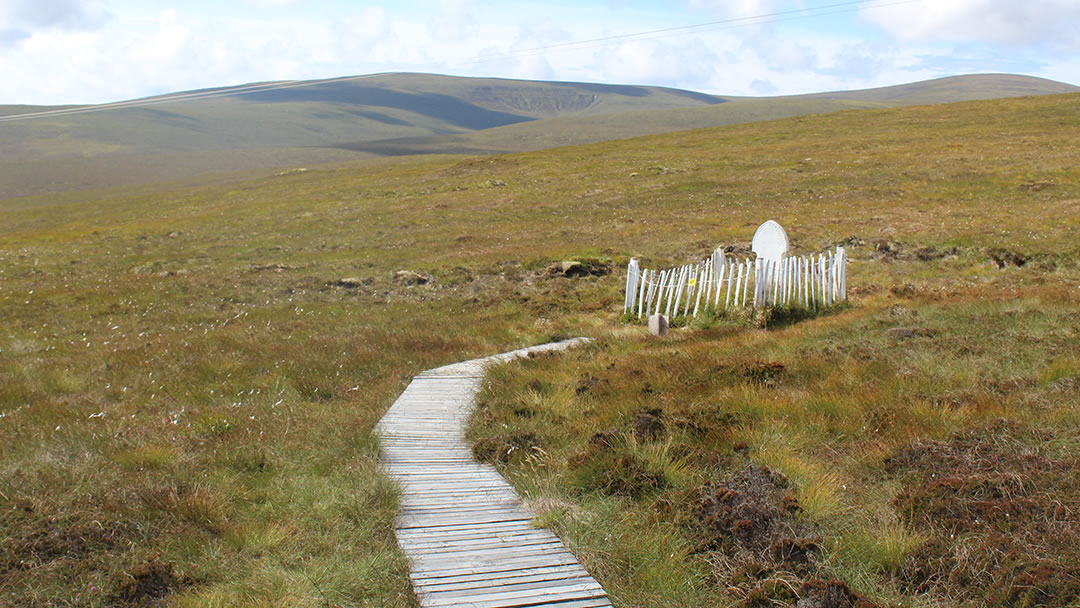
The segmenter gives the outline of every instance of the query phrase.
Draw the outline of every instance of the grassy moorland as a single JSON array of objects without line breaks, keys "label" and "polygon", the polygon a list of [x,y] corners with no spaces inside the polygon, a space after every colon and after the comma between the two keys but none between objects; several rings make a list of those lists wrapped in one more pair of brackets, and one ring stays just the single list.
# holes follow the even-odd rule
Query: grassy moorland
[{"label": "grassy moorland", "polygon": [[[1073,95],[823,115],[506,156],[399,159],[79,202],[68,198],[0,201],[0,606],[415,605],[390,529],[396,493],[377,470],[372,426],[414,372],[435,365],[573,334],[599,337],[597,345],[567,356],[532,360],[494,372],[473,432],[479,442],[528,441],[527,459],[507,459],[505,470],[596,573],[619,605],[768,605],[804,597],[858,593],[879,604],[1066,605],[1076,601],[1079,555],[1066,540],[1076,533],[1077,361],[1080,97]],[[719,243],[744,251],[754,227],[770,216],[785,225],[799,253],[847,243],[854,300],[849,308],[783,328],[755,329],[719,321],[664,341],[645,340],[640,327],[619,323],[620,269],[631,255],[651,267],[704,257]],[[551,261],[586,258],[599,276],[569,279],[545,271]]]}]

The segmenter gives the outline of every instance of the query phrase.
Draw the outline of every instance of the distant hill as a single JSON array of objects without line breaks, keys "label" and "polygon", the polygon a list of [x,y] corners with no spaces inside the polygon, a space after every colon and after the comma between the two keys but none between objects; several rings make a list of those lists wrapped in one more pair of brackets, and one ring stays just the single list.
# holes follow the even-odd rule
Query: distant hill
[{"label": "distant hill", "polygon": [[878,89],[771,98],[724,97],[661,87],[454,77],[425,74],[383,74],[306,82],[271,82],[186,92],[101,106],[30,107],[0,105],[0,198],[5,198],[188,178],[208,173],[339,161],[379,156],[436,153],[487,153],[521,151],[687,129],[841,110],[1080,91],[1078,87],[1036,78],[1004,75],[964,76]]},{"label": "distant hill", "polygon": [[894,106],[905,105],[916,105],[1014,97],[1080,92],[1080,87],[1040,78],[1005,74],[981,74],[948,77],[906,84],[862,90],[820,93],[789,97],[879,102]]},{"label": "distant hill", "polygon": [[1040,95],[1080,92],[1080,87],[1039,78],[999,74],[958,76],[872,89],[772,97],[722,97],[727,103],[676,109],[628,111],[600,116],[565,115],[543,121],[527,122],[463,134],[404,138],[379,141],[351,142],[342,146],[349,149],[383,155],[403,155],[421,153],[490,153],[532,150],[685,130],[848,110],[869,109]]},{"label": "distant hill", "polygon": [[94,107],[68,107],[50,115],[51,108],[25,108],[38,117],[23,121],[9,108],[1,107],[0,157],[37,158],[128,153],[171,153],[222,149],[235,150],[330,145],[344,141],[365,141],[394,137],[462,133],[565,115],[595,115],[628,111],[680,108],[722,103],[722,98],[686,91],[652,87],[461,78],[421,74],[390,74],[298,83],[269,83],[196,91],[101,106],[109,111],[95,111]]}]

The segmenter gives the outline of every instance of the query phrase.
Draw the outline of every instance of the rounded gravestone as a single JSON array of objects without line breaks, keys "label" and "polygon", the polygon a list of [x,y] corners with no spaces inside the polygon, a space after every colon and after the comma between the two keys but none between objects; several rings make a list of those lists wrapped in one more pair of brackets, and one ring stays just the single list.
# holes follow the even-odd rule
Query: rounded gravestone
[{"label": "rounded gravestone", "polygon": [[757,229],[752,240],[752,250],[758,257],[773,260],[781,260],[788,250],[789,244],[786,233],[780,224],[772,220],[768,220]]}]

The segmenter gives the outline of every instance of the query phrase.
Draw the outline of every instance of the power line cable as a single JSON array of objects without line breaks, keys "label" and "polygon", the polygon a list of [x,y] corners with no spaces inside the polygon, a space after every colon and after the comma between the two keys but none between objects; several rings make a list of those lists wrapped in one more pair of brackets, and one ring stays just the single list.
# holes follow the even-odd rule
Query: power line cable
[{"label": "power line cable", "polygon": [[702,31],[736,28],[813,17],[841,14],[851,12],[851,7],[866,9],[916,3],[924,0],[895,0],[883,2],[868,2],[864,0],[852,0],[833,4],[720,20],[644,31],[548,45],[502,53],[496,53],[478,56],[466,63],[477,63],[520,55],[530,56],[534,54],[554,50],[581,50],[577,47],[589,48],[627,39],[655,39],[693,30]]}]

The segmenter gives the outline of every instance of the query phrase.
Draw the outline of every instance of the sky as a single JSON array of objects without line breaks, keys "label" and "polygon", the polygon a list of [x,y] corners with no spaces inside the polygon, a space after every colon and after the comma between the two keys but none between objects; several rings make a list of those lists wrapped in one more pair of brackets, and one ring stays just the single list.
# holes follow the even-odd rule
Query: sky
[{"label": "sky", "polygon": [[267,81],[315,79],[385,72],[422,72],[457,75],[668,86],[724,95],[780,95],[877,87],[961,74],[1002,72],[1037,76],[1080,85],[1080,0],[611,0],[550,0],[543,2],[460,0],[396,0],[388,3],[335,0],[187,0],[178,3],[147,0],[0,0],[0,104],[46,105],[100,103],[194,89]]}]

